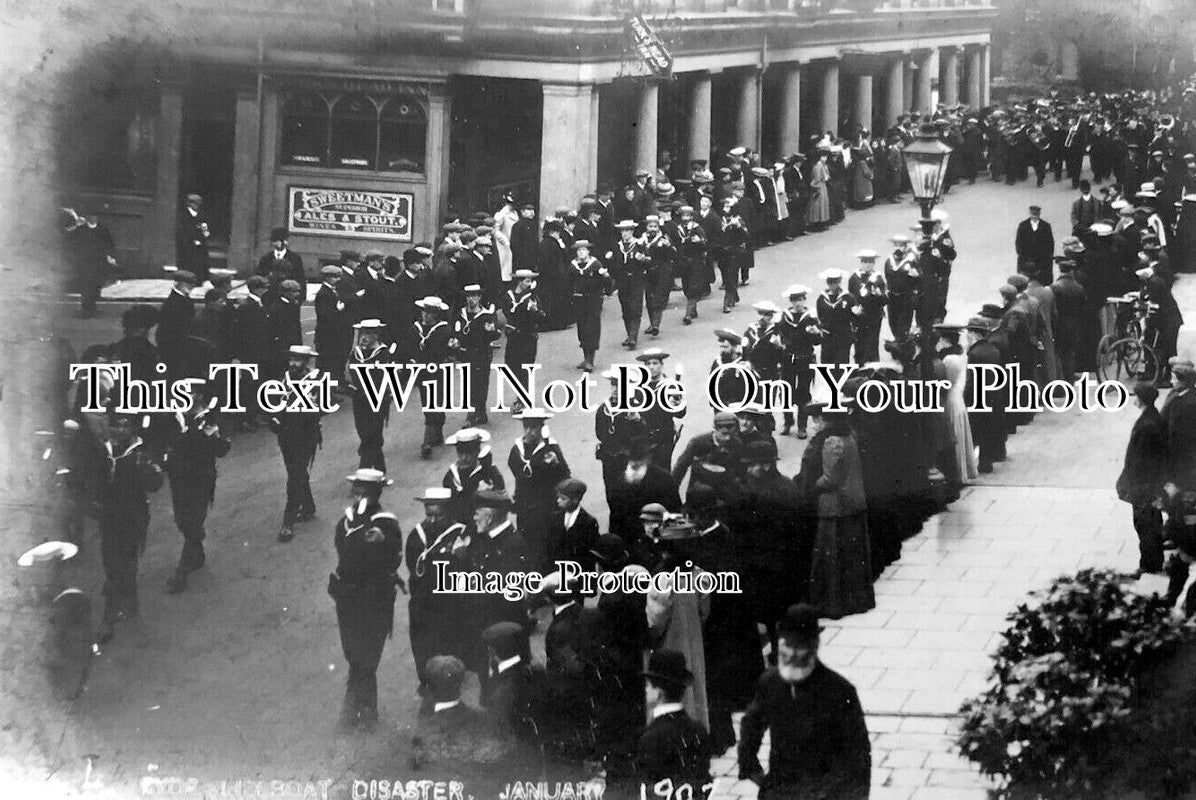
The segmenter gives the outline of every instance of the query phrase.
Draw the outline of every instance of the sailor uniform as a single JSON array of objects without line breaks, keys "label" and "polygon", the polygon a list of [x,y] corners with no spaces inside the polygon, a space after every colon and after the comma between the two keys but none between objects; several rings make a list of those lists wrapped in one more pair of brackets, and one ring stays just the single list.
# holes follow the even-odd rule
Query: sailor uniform
[{"label": "sailor uniform", "polygon": [[494,305],[481,305],[475,311],[462,307],[455,322],[453,335],[458,351],[469,364],[470,380],[470,402],[472,410],[467,420],[467,425],[487,423],[488,419],[487,409],[493,352],[492,345],[500,336],[496,311]]},{"label": "sailor uniform", "polygon": [[852,310],[855,304],[854,299],[846,293],[831,294],[827,290],[818,295],[816,306],[819,323],[824,332],[821,354],[821,362],[827,364],[848,364],[854,336],[854,314]]},{"label": "sailor uniform", "polygon": [[[362,378],[350,368],[348,380],[353,390],[352,406],[355,429],[359,439],[359,468],[371,468],[386,471],[383,449],[384,443],[383,430],[387,423],[392,400],[389,396],[383,395],[381,408],[376,411],[371,408],[361,387]],[[383,364],[389,362],[395,349],[394,345],[387,347],[378,343],[367,354],[360,345],[355,347],[350,356],[350,364]],[[381,382],[380,377],[374,377],[373,384],[377,387]]]}]

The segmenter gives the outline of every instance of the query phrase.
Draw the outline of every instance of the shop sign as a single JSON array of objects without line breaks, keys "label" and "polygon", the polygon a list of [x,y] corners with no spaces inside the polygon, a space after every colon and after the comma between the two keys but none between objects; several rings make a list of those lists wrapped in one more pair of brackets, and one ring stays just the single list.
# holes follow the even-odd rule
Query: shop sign
[{"label": "shop sign", "polygon": [[665,47],[662,41],[643,16],[637,14],[627,18],[625,25],[628,34],[637,53],[655,75],[670,75],[673,63],[672,56]]},{"label": "shop sign", "polygon": [[299,234],[387,241],[410,242],[413,238],[412,216],[413,194],[364,190],[292,187],[288,189],[288,206],[289,232]]}]

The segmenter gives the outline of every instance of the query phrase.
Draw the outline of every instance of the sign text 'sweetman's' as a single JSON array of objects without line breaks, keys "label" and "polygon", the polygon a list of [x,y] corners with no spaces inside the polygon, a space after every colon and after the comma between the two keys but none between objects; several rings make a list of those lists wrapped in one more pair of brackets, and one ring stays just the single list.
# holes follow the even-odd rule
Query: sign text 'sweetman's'
[{"label": "sign text 'sweetman's'", "polygon": [[400,242],[410,242],[413,238],[412,216],[413,198],[412,194],[380,191],[293,187],[288,188],[288,209],[289,229],[291,233]]}]

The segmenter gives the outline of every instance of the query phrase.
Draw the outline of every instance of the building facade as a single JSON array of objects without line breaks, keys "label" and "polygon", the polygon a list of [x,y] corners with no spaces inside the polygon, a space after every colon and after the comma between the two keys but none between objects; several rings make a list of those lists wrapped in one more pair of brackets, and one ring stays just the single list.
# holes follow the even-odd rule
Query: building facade
[{"label": "building facade", "polygon": [[[213,8],[199,3],[166,26],[174,33],[152,43],[107,48],[81,61],[78,102],[70,104],[62,148],[62,204],[101,215],[114,231],[127,273],[153,275],[174,261],[174,224],[183,194],[202,193],[212,226],[215,257],[244,275],[267,246],[271,228],[287,226],[292,248],[306,256],[313,276],[320,260],[346,248],[392,252],[434,237],[446,215],[496,207],[507,189],[547,210],[574,204],[601,179],[619,186],[637,168],[654,169],[663,158],[682,165],[742,143],[772,158],[800,151],[806,138],[830,130],[888,127],[904,110],[930,111],[939,103],[988,104],[993,7],[988,0],[674,0],[663,2],[612,0],[245,0]],[[642,14],[672,56],[671,73],[657,76],[641,59],[624,25],[632,13]],[[96,95],[105,80],[116,89]]]}]

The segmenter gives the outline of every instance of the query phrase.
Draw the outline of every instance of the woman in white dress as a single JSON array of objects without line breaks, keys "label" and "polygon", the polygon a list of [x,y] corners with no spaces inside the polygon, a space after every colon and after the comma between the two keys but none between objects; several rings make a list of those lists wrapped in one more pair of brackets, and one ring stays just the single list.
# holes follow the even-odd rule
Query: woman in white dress
[{"label": "woman in white dress", "polygon": [[967,356],[961,345],[962,326],[949,324],[936,324],[934,327],[940,338],[939,355],[946,369],[946,378],[952,383],[943,399],[954,443],[956,466],[955,473],[962,483],[973,481],[978,477],[977,459],[969,422],[965,396],[967,376]]}]

